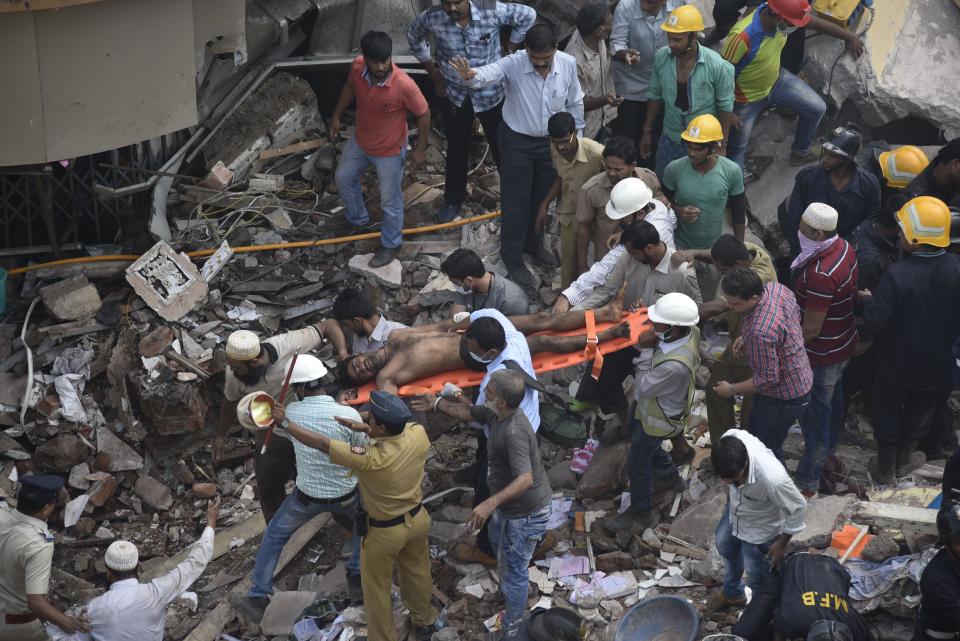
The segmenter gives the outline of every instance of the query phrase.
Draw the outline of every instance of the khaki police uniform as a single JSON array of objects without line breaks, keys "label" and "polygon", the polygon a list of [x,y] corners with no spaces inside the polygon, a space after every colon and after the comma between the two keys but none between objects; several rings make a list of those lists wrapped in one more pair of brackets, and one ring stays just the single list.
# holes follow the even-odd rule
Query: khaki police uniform
[{"label": "khaki police uniform", "polygon": [[435,622],[438,615],[431,603],[433,589],[428,537],[432,521],[421,503],[421,486],[426,458],[430,443],[423,426],[410,421],[400,435],[376,438],[366,448],[332,440],[329,453],[332,463],[353,469],[357,474],[360,493],[370,521],[369,531],[363,540],[361,552],[361,570],[364,605],[368,620],[368,638],[372,641],[396,641],[391,597],[394,563],[398,564],[399,585],[402,601],[410,611],[414,626],[428,626]]},{"label": "khaki police uniform", "polygon": [[27,594],[45,595],[48,590],[54,546],[53,537],[43,521],[12,510],[0,510],[0,641],[48,641],[48,637],[36,615],[31,613],[27,605]]},{"label": "khaki police uniform", "polygon": [[[303,329],[289,332],[263,340],[262,344],[269,345],[277,352],[277,359],[271,363],[262,379],[254,384],[246,384],[234,375],[229,366],[225,373],[224,396],[227,401],[236,402],[251,392],[262,391],[277,399],[283,386],[290,360],[298,347],[303,355],[321,346],[324,339],[314,325]],[[266,430],[257,433],[255,448],[255,468],[260,495],[260,503],[264,518],[267,524],[286,498],[285,483],[294,477],[296,469],[295,453],[290,440],[275,432],[267,451],[261,456],[262,445]],[[294,394],[288,394],[285,400],[287,404],[295,399]]]}]

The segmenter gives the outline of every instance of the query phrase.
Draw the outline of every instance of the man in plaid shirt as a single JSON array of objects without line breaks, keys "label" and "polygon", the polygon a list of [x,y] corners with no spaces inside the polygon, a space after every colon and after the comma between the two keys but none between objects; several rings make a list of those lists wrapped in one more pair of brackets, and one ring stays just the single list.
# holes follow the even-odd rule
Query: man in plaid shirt
[{"label": "man in plaid shirt", "polygon": [[804,412],[810,401],[813,375],[804,344],[800,311],[793,292],[780,283],[772,282],[764,285],[759,276],[748,268],[738,267],[727,273],[721,283],[721,290],[730,309],[744,315],[741,336],[732,346],[735,356],[746,352],[753,374],[751,378],[735,383],[720,380],[713,390],[721,397],[728,398],[738,394],[753,393],[754,397],[748,425],[749,431],[756,436],[781,459],[783,443],[788,430]]},{"label": "man in plaid shirt", "polygon": [[[501,57],[500,29],[505,26],[513,27],[507,48],[512,54],[523,41],[527,31],[536,21],[536,11],[531,7],[519,4],[494,1],[485,3],[482,8],[470,0],[441,0],[440,4],[423,11],[408,28],[407,38],[411,51],[431,77],[439,97],[446,98],[447,108],[445,130],[447,141],[447,156],[444,204],[439,213],[439,222],[448,222],[457,216],[465,196],[470,137],[473,130],[474,115],[480,119],[494,161],[499,165],[499,153],[496,136],[502,118],[501,111],[505,93],[505,83],[500,83],[469,89],[448,61],[461,56],[468,60],[471,67],[476,68],[495,62]],[[426,37],[432,34],[436,43],[437,63],[431,59],[431,49]]]}]

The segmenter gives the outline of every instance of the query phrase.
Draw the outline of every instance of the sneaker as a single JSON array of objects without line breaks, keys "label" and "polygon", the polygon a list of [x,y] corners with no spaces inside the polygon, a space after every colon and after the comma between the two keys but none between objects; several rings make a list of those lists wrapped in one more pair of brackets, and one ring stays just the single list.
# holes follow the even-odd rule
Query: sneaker
[{"label": "sneaker", "polygon": [[479,563],[487,567],[495,568],[497,565],[497,560],[493,557],[485,553],[475,546],[467,543],[459,543],[454,547],[453,556],[457,561],[464,563]]},{"label": "sneaker", "polygon": [[631,506],[624,512],[608,518],[602,521],[602,526],[610,536],[615,536],[620,531],[637,532],[656,527],[660,521],[660,515],[658,511],[654,510],[641,511],[635,509]]},{"label": "sneaker", "polygon": [[387,248],[381,246],[375,253],[368,266],[372,268],[377,268],[385,266],[392,262],[395,258],[396,253],[398,252],[399,248]]},{"label": "sneaker", "polygon": [[269,603],[268,597],[250,597],[234,593],[228,594],[228,602],[239,614],[251,622],[259,624]]},{"label": "sneaker", "polygon": [[547,552],[554,548],[557,542],[557,537],[553,530],[548,530],[535,549],[533,556],[533,560],[540,560],[544,558]]},{"label": "sneaker", "polygon": [[742,595],[737,597],[729,597],[723,593],[722,589],[715,591],[708,600],[706,606],[706,611],[715,611],[725,609],[729,607],[737,607],[741,608],[746,606],[747,602],[746,596]]},{"label": "sneaker", "polygon": [[559,264],[552,251],[549,250],[541,245],[536,251],[530,254],[533,261],[542,266],[549,268],[556,268]]},{"label": "sneaker", "polygon": [[439,223],[441,224],[450,222],[460,215],[460,205],[458,204],[444,203],[442,207],[439,209],[437,217]]},{"label": "sneaker", "polygon": [[509,279],[525,290],[530,291],[536,291],[539,285],[539,279],[523,264],[517,267],[509,269]]},{"label": "sneaker", "polygon": [[347,580],[348,594],[351,600],[362,599],[362,581],[360,573],[354,573],[348,572],[346,576]]}]

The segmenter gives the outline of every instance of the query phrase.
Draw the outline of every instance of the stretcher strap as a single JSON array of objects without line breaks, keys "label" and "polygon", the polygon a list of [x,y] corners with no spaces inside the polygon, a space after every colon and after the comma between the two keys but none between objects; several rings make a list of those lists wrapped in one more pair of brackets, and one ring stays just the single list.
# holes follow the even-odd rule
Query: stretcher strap
[{"label": "stretcher strap", "polygon": [[598,348],[599,342],[596,330],[596,324],[593,310],[585,310],[586,343],[584,353],[585,360],[593,362],[591,373],[592,378],[597,380],[602,369],[604,357]]}]

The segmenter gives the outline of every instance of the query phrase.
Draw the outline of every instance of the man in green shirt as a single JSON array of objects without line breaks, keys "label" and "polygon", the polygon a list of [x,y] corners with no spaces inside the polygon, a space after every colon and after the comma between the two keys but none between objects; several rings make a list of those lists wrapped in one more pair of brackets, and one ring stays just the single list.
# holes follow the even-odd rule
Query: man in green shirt
[{"label": "man in green shirt", "polygon": [[748,14],[733,27],[721,53],[735,68],[735,104],[733,112],[734,127],[729,137],[729,157],[743,169],[747,147],[754,124],[764,110],[771,105],[786,107],[797,112],[798,120],[790,160],[792,165],[798,166],[816,159],[817,155],[811,153],[810,147],[826,108],[825,102],[813,89],[791,72],[781,67],[781,53],[787,42],[787,34],[811,22],[811,10],[807,0],[770,0]]},{"label": "man in green shirt", "polygon": [[655,53],[648,91],[648,103],[640,146],[640,156],[646,159],[651,153],[653,129],[658,119],[663,113],[663,132],[658,143],[656,158],[656,174],[662,178],[666,166],[672,161],[686,155],[687,151],[680,135],[690,121],[699,115],[712,114],[719,119],[724,134],[716,147],[718,154],[724,154],[723,143],[729,132],[734,101],[734,70],[732,65],[715,52],[698,44],[698,34],[704,30],[703,17],[694,5],[683,5],[673,11],[661,27],[667,34],[667,47],[660,49]]},{"label": "man in green shirt", "polygon": [[[743,242],[745,233],[746,201],[742,171],[736,163],[718,154],[718,143],[724,139],[720,123],[713,115],[702,115],[693,119],[680,137],[686,142],[687,155],[668,164],[663,173],[663,191],[671,203],[678,220],[674,241],[678,249],[692,250],[709,249],[723,232],[723,221],[727,206],[731,208],[731,222],[735,237]],[[699,284],[705,303],[715,297],[718,274],[712,265],[697,260],[696,267]]]}]

